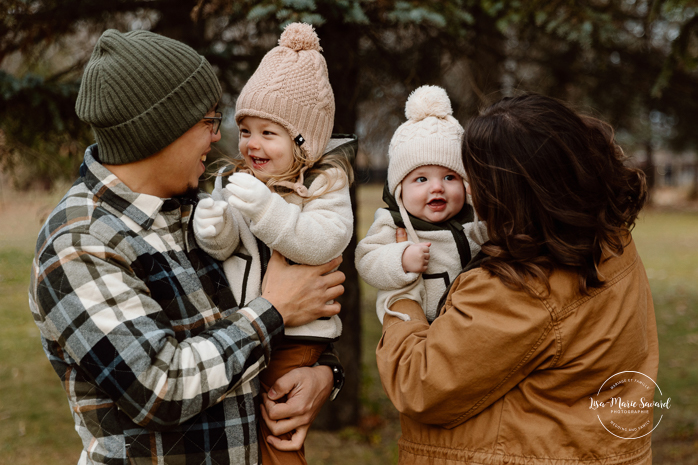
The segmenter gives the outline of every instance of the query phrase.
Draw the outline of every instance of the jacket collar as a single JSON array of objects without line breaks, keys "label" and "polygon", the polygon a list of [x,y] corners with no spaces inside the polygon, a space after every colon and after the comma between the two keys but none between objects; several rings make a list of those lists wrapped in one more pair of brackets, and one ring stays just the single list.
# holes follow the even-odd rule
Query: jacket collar
[{"label": "jacket collar", "polygon": [[156,217],[168,200],[151,195],[136,193],[132,191],[112,173],[98,161],[98,147],[95,143],[87,148],[83,163],[80,168],[80,174],[86,186],[93,192],[96,201],[100,201],[107,204],[145,229],[150,229]]},{"label": "jacket collar", "polygon": [[627,230],[621,239],[624,247],[622,255],[616,256],[609,254],[604,254],[598,267],[599,278],[605,283],[609,283],[616,280],[621,276],[627,273],[639,258],[635,244],[630,232]]}]

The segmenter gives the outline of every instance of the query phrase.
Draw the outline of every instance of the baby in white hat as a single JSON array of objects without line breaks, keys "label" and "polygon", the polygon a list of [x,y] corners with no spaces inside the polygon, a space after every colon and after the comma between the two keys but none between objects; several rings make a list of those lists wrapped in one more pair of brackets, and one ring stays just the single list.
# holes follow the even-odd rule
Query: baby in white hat
[{"label": "baby in white hat", "polygon": [[[374,221],[366,236],[358,245],[356,251],[356,267],[362,278],[369,284],[379,289],[376,307],[378,317],[382,323],[385,312],[409,321],[409,316],[388,309],[394,302],[405,297],[419,301],[430,323],[437,316],[439,301],[451,282],[480,250],[480,245],[486,241],[486,226],[478,221],[473,208],[467,201],[465,175],[461,152],[463,128],[453,116],[450,101],[444,89],[436,86],[422,86],[414,91],[407,100],[405,113],[408,120],[397,129],[390,143],[388,177],[383,195],[387,207],[376,210]],[[397,227],[407,230],[407,241],[398,243],[396,237]]]}]

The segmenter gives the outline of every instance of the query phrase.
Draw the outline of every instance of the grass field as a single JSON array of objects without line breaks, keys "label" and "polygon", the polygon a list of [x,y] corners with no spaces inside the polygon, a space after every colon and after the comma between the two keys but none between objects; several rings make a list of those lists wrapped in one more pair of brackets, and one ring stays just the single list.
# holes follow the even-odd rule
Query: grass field
[{"label": "grass field", "polygon": [[[0,193],[0,464],[20,465],[45,463],[66,464],[76,463],[81,449],[64,393],[42,350],[38,334],[27,305],[27,292],[34,242],[42,220],[59,198],[55,195]],[[654,464],[697,464],[698,445],[698,285],[698,214],[650,209],[643,213],[633,234],[650,279],[656,310],[660,344],[660,366],[658,384],[673,400],[654,436]],[[364,368],[362,394],[363,417],[360,426],[335,433],[311,431],[307,444],[309,464],[389,464],[397,461],[398,417],[382,390],[375,367],[374,350],[381,333],[373,309],[375,291],[363,285],[364,317]],[[362,187],[357,192],[361,208],[358,215],[359,233],[361,238],[372,221],[374,210],[381,205],[379,186]]]}]

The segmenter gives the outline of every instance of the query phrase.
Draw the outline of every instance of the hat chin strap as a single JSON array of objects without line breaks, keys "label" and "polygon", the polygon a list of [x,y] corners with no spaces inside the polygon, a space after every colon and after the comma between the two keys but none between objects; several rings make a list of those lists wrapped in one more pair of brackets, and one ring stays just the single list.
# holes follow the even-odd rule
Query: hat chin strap
[{"label": "hat chin strap", "polygon": [[[417,279],[405,288],[395,291],[389,292],[384,302],[383,313],[394,316],[404,321],[410,321],[411,319],[408,315],[391,310],[390,307],[397,301],[403,299],[415,300],[422,305],[424,296],[424,292],[423,279],[420,273]],[[407,234],[409,240],[416,244],[420,241],[409,219],[409,215],[404,206],[401,197],[401,184],[398,184],[394,194]],[[383,318],[381,317],[381,323]]]},{"label": "hat chin strap", "polygon": [[420,241],[413,227],[409,218],[409,214],[403,204],[401,196],[402,190],[401,184],[398,184],[396,188],[394,196],[397,203],[398,207],[400,213],[407,232],[408,239],[416,244],[420,242]]},{"label": "hat chin strap", "polygon": [[276,182],[275,185],[283,186],[292,190],[298,195],[303,198],[308,198],[309,194],[308,190],[303,183],[304,183],[304,173],[309,167],[305,166],[301,168],[298,179],[294,184],[288,181],[284,181]]},{"label": "hat chin strap", "polygon": [[[416,244],[420,242],[420,241],[410,221],[408,212],[406,210],[403,204],[401,196],[401,183],[396,188],[394,196],[396,200],[399,210],[407,231],[408,239]],[[480,245],[484,244],[487,240],[487,238],[483,236],[481,229],[481,223],[477,214],[473,206],[473,231],[476,237],[476,241]],[[466,202],[472,206],[472,197],[470,194],[466,194]]]}]

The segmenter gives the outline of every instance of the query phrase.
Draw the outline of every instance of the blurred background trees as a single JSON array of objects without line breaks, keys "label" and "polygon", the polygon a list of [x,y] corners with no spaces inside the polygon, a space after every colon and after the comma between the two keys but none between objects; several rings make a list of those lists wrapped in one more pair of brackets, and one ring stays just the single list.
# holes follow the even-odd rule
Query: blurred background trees
[{"label": "blurred background trees", "polygon": [[[2,132],[0,159],[4,171],[12,171],[19,186],[34,184],[48,186],[57,179],[74,177],[84,148],[91,141],[89,130],[74,117],[73,104],[83,67],[100,32],[111,27],[121,30],[146,29],[184,41],[200,51],[216,67],[226,92],[223,104],[232,109],[237,94],[266,51],[273,47],[282,27],[295,20],[315,24],[324,48],[337,101],[336,132],[357,132],[361,141],[360,168],[385,168],[385,151],[392,132],[403,120],[404,101],[411,90],[423,84],[443,85],[452,97],[455,116],[464,122],[486,103],[520,91],[536,91],[570,101],[612,122],[626,151],[650,154],[663,147],[679,152],[695,148],[698,131],[691,130],[697,91],[698,21],[695,2],[687,0],[495,1],[490,0],[406,1],[382,0],[177,0],[121,0],[107,3],[96,0],[2,0],[0,11],[0,125]],[[235,147],[235,132],[233,128],[225,148]],[[652,156],[641,158],[651,165]]]},{"label": "blurred background trees", "polygon": [[[232,118],[236,96],[265,53],[274,46],[284,25],[299,20],[315,25],[323,47],[337,104],[335,132],[358,134],[361,148],[356,161],[360,181],[366,181],[387,165],[387,146],[394,129],[404,121],[404,102],[411,91],[424,83],[443,86],[451,97],[456,118],[464,122],[486,104],[521,91],[536,91],[569,101],[581,109],[607,120],[616,128],[619,141],[654,181],[658,152],[673,153],[681,176],[693,176],[693,194],[698,196],[698,172],[695,155],[698,133],[693,127],[698,103],[698,19],[695,2],[686,0],[532,0],[522,1],[468,0],[335,0],[114,0],[1,0],[0,17],[0,168],[19,187],[49,187],[58,180],[74,180],[85,148],[92,140],[89,128],[75,117],[74,106],[82,70],[100,33],[109,27],[121,30],[147,29],[188,43],[211,61],[223,85],[227,133],[219,152],[234,155],[237,135]],[[340,427],[358,421],[358,388],[360,380],[360,322],[358,286],[353,264],[353,243],[345,256],[344,269],[349,279],[344,304],[345,333],[338,347],[349,376],[344,392],[317,421],[325,427]]]}]

